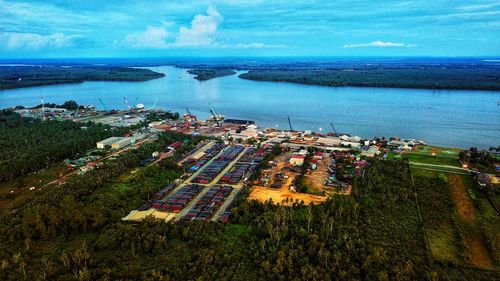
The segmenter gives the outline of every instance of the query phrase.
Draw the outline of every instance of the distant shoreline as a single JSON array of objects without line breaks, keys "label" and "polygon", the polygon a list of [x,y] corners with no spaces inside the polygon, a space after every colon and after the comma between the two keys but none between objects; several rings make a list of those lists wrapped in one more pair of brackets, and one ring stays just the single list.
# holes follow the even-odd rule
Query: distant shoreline
[{"label": "distant shoreline", "polygon": [[141,68],[106,66],[72,66],[68,67],[64,66],[5,66],[0,66],[0,91],[5,90],[52,85],[71,84],[82,83],[88,81],[104,81],[140,82],[165,77],[165,74],[153,71],[149,69]]},{"label": "distant shoreline", "polygon": [[279,70],[250,70],[249,72],[240,74],[238,78],[257,81],[278,82],[284,82],[308,85],[326,86],[333,87],[360,87],[383,88],[425,89],[436,90],[470,90],[493,91],[500,91],[500,70],[495,74],[484,73],[473,70],[455,69],[427,69],[423,70],[417,69],[364,69],[348,71],[337,69],[333,69],[315,70],[311,69],[299,70],[277,69]]}]

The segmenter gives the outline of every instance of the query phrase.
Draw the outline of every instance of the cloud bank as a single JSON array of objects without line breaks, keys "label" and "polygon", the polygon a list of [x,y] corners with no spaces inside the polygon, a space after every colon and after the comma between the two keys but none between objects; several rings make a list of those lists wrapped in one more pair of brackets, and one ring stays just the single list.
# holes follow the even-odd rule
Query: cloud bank
[{"label": "cloud bank", "polygon": [[209,6],[205,14],[198,14],[193,17],[189,27],[180,27],[177,32],[169,32],[168,29],[173,23],[165,23],[161,26],[148,26],[145,31],[126,35],[124,40],[116,41],[114,45],[142,49],[163,49],[189,47],[193,48],[200,47],[223,48],[248,49],[277,48],[285,48],[285,45],[271,45],[260,43],[245,43],[228,44],[217,40],[218,31],[223,18],[214,6]]},{"label": "cloud bank", "polygon": [[389,47],[413,47],[417,46],[416,44],[412,44],[398,43],[390,42],[378,41],[374,41],[370,43],[352,44],[347,44],[343,45],[343,48],[354,48],[373,47],[382,47],[380,48]]},{"label": "cloud bank", "polygon": [[73,46],[76,40],[83,38],[83,35],[66,35],[63,33],[56,33],[47,35],[43,35],[35,33],[24,33],[8,32],[0,33],[0,45],[9,50],[20,49],[29,49],[56,48],[69,47]]}]

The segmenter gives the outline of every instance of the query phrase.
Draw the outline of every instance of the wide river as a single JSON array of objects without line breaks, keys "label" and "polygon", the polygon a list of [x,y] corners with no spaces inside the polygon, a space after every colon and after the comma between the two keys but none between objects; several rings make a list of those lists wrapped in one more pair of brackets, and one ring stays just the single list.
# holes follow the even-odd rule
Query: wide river
[{"label": "wide river", "polygon": [[378,136],[410,138],[421,139],[431,144],[466,148],[473,146],[484,148],[500,145],[500,92],[488,91],[470,91],[382,88],[336,87],[313,86],[289,83],[264,82],[241,79],[236,75],[217,78],[201,82],[193,79],[193,75],[187,74],[185,69],[164,66],[151,68],[156,71],[165,73],[166,77],[145,82],[86,82],[78,84],[58,85],[0,91],[0,109],[17,105],[33,106],[40,103],[41,95],[47,103],[60,103],[72,99],[81,104],[94,104],[99,108],[103,108],[98,99],[101,98],[107,108],[125,109],[124,96],[133,104],[142,103],[147,107],[151,107],[158,96],[157,107],[185,113],[187,106],[192,113],[204,118],[209,116],[209,102],[213,105],[216,111],[228,118],[251,119],[261,126],[289,129],[287,115],[291,117],[293,129],[310,129],[316,131],[331,131],[330,122],[334,124],[337,131],[353,134],[368,138]]}]

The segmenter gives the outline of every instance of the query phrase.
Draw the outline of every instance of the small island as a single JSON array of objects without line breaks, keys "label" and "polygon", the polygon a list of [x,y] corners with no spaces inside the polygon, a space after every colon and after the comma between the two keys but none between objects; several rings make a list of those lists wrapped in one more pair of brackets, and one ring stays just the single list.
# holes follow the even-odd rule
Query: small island
[{"label": "small island", "polygon": [[236,74],[236,72],[232,70],[226,69],[191,69],[193,70],[188,70],[188,73],[195,75],[197,75],[193,78],[196,79],[200,81],[205,81],[214,78],[232,75]]},{"label": "small island", "polygon": [[0,66],[0,90],[39,86],[74,83],[80,83],[86,81],[120,81],[135,82],[146,81],[163,77],[166,75],[148,69],[110,66],[91,66],[87,65],[61,66],[51,66]]},{"label": "small island", "polygon": [[500,91],[500,68],[496,67],[478,66],[458,66],[448,67],[424,65],[416,65],[412,66],[396,67],[388,66],[368,68],[367,67],[353,68],[309,68],[253,69],[246,73],[240,74],[238,78],[261,81],[286,82],[313,85],[340,87],[344,86],[361,87],[411,88],[436,89],[465,90],[489,90]]}]

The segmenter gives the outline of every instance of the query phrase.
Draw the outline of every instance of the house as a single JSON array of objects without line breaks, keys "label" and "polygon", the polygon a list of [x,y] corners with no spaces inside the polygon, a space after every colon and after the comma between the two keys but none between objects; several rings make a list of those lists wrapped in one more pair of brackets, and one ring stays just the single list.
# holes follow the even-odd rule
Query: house
[{"label": "house", "polygon": [[181,147],[183,143],[184,142],[179,141],[175,142],[169,145],[167,149],[171,150],[175,150],[180,147]]},{"label": "house", "polygon": [[482,173],[478,173],[477,176],[477,181],[480,186],[485,187],[490,186],[491,184],[491,180],[488,174]]},{"label": "house", "polygon": [[306,156],[308,153],[308,151],[304,149],[303,149],[299,151],[298,154]]},{"label": "house", "polygon": [[314,159],[321,160],[325,157],[324,156],[323,152],[319,151],[315,153],[313,157]]},{"label": "house", "polygon": [[347,135],[342,135],[338,138],[340,138],[340,140],[345,141],[349,141],[350,139],[351,138]]},{"label": "house", "polygon": [[362,139],[358,136],[353,136],[349,138],[349,141],[354,142],[360,142],[361,140]]},{"label": "house", "polygon": [[400,140],[392,140],[388,142],[387,145],[392,146],[398,147],[407,145],[408,144],[404,141]]},{"label": "house", "polygon": [[302,166],[304,163],[305,155],[295,154],[290,158],[289,163],[293,166]]},{"label": "house", "polygon": [[373,157],[379,154],[380,152],[376,146],[365,146],[363,147],[362,148],[361,155],[364,156],[369,157]]},{"label": "house", "polygon": [[341,144],[343,146],[355,148],[358,148],[362,145],[358,142],[342,141]]}]

